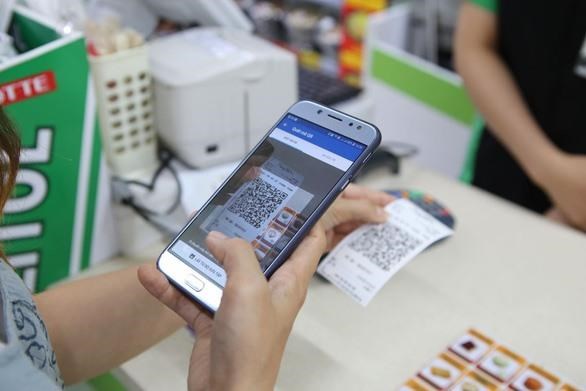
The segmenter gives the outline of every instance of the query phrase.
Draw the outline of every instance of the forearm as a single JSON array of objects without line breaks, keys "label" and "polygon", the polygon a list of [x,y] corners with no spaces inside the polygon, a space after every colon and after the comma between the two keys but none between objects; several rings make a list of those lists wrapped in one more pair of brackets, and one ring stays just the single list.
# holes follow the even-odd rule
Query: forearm
[{"label": "forearm", "polygon": [[557,157],[559,152],[555,145],[549,140],[529,110],[514,79],[496,49],[496,43],[478,42],[465,35],[467,31],[459,31],[456,46],[456,65],[461,76],[473,101],[484,117],[493,133],[506,147],[533,180],[539,183],[544,175],[548,162]]},{"label": "forearm", "polygon": [[117,366],[153,345],[179,328],[184,322],[176,315],[151,296],[142,286],[137,279],[137,268],[129,268],[117,272],[64,284],[36,296],[35,300],[44,319],[54,348],[64,381],[69,384],[93,377]]}]

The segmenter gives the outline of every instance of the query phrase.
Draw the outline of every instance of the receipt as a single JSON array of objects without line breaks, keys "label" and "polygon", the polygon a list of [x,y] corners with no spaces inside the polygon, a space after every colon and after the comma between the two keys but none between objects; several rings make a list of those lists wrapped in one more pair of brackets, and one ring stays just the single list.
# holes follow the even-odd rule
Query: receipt
[{"label": "receipt", "polygon": [[389,204],[385,209],[390,214],[386,223],[375,225],[367,225],[359,228],[348,236],[334,248],[318,268],[318,273],[324,277],[363,306],[367,305],[388,280],[416,256],[435,242],[451,235],[453,231],[407,199],[399,199]]}]

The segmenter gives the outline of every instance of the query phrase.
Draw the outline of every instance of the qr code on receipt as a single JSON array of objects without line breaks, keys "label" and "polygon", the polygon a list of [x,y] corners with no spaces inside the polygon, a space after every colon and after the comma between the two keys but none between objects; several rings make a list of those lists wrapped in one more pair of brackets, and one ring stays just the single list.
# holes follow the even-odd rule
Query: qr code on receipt
[{"label": "qr code on receipt", "polygon": [[281,205],[288,195],[287,193],[278,189],[260,178],[256,178],[247,184],[246,188],[232,204],[228,208],[229,211],[237,215],[256,228],[260,228],[266,221]]},{"label": "qr code on receipt", "polygon": [[390,271],[390,269],[401,262],[404,258],[421,244],[420,240],[401,229],[391,224],[374,225],[369,228],[351,241],[348,245],[351,249],[357,252],[385,271]]}]

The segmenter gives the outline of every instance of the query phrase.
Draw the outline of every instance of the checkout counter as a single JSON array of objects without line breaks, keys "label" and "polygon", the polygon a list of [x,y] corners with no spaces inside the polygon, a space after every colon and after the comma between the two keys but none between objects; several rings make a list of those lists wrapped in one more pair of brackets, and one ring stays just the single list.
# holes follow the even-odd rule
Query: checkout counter
[{"label": "checkout counter", "polygon": [[[278,390],[382,390],[397,389],[449,343],[472,327],[479,329],[543,365],[571,380],[578,386],[586,386],[586,359],[580,347],[586,346],[586,314],[583,310],[583,299],[586,295],[583,279],[586,274],[586,238],[583,234],[550,222],[537,215],[479,190],[407,163],[401,176],[392,176],[385,171],[371,172],[362,183],[381,189],[425,189],[450,207],[457,219],[456,231],[453,237],[423,253],[394,277],[364,309],[332,285],[316,277],[311,284],[307,300],[298,317],[285,352],[277,385]],[[123,365],[116,374],[128,387],[145,390],[184,389],[189,359],[194,337],[184,329]],[[165,243],[160,243],[145,250],[140,256],[112,261],[91,269],[92,274],[155,260]]]}]

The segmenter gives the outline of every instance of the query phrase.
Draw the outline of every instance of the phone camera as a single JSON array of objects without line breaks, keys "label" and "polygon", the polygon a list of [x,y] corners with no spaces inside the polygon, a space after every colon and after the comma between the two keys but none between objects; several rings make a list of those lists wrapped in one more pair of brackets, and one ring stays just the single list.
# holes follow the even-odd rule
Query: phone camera
[{"label": "phone camera", "polygon": [[352,121],[350,124],[349,122],[349,126],[353,127],[352,126],[354,125]]},{"label": "phone camera", "polygon": [[323,109],[322,111],[321,109],[317,111],[318,114],[322,114],[323,113]]},{"label": "phone camera", "polygon": [[359,130],[363,129],[362,128],[362,126],[360,125],[356,128]]}]

